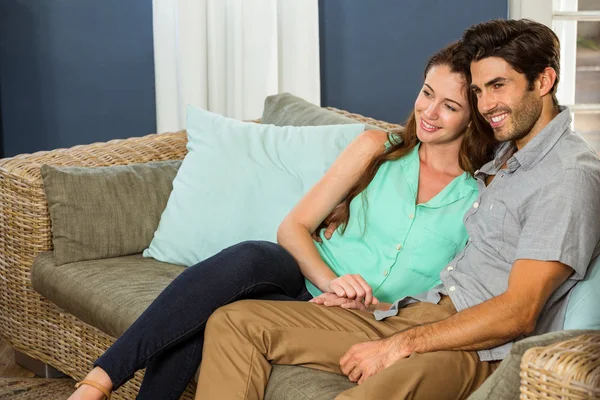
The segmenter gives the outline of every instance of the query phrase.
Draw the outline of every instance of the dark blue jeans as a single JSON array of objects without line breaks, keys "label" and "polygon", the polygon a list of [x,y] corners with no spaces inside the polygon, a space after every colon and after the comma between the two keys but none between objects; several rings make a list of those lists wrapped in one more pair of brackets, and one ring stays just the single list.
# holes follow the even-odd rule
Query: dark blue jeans
[{"label": "dark blue jeans", "polygon": [[134,323],[94,364],[102,368],[110,377],[116,389],[132,377],[135,371],[146,367],[145,376],[137,399],[178,399],[200,364],[204,339],[204,329],[209,316],[219,307],[241,299],[307,300],[311,298],[304,285],[304,279],[294,258],[280,246],[271,242],[250,241],[235,245],[204,261],[186,269],[165,289]]}]

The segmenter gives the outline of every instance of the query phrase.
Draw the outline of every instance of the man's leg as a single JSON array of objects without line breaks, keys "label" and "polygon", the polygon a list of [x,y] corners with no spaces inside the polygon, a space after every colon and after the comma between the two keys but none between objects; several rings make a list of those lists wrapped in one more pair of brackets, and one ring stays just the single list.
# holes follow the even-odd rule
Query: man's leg
[{"label": "man's leg", "polygon": [[380,400],[420,399],[453,400],[465,399],[482,384],[485,379],[495,370],[499,362],[480,362],[476,352],[454,351],[441,351],[421,354],[413,353],[410,357],[401,360],[375,375],[368,378],[363,384],[343,392],[337,396],[335,400],[355,400],[359,399]]},{"label": "man's leg", "polygon": [[[370,313],[338,308],[330,308],[310,303],[257,301],[242,301],[224,307],[216,311],[208,321],[199,380],[196,398],[204,400],[219,399],[262,399],[271,369],[271,363],[303,366],[337,373],[341,373],[338,360],[352,345],[389,336],[400,330],[419,324],[437,321],[448,317],[455,312],[452,308],[429,304],[416,304],[403,309],[400,316],[377,322]],[[397,376],[393,381],[398,382]]]}]

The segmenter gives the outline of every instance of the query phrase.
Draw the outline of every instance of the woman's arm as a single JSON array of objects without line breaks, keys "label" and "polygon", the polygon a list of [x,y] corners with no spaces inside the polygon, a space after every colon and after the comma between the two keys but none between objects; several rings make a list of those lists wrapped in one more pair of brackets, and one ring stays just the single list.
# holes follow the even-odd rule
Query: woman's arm
[{"label": "woman's arm", "polygon": [[337,277],[321,258],[316,248],[311,235],[320,224],[347,195],[352,187],[357,183],[367,165],[374,157],[384,151],[387,135],[384,131],[370,130],[364,132],[352,142],[340,155],[321,179],[299,202],[286,217],[278,228],[277,239],[280,245],[290,252],[297,261],[304,276],[323,292],[329,292],[329,283]]}]

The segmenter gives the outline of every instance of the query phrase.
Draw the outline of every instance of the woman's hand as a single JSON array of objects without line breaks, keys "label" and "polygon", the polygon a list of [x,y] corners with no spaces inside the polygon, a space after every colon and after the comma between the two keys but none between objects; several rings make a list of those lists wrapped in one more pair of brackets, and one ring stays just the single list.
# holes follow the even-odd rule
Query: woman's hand
[{"label": "woman's hand", "polygon": [[339,297],[343,297],[365,303],[366,308],[372,304],[378,304],[379,300],[373,296],[372,289],[368,283],[358,274],[347,274],[334,279],[330,283],[324,292],[334,293]]},{"label": "woman's hand", "polygon": [[349,309],[355,309],[363,311],[369,311],[365,305],[365,304],[359,301],[345,297],[340,297],[333,293],[324,293],[308,301],[321,305],[329,307],[339,307]]}]

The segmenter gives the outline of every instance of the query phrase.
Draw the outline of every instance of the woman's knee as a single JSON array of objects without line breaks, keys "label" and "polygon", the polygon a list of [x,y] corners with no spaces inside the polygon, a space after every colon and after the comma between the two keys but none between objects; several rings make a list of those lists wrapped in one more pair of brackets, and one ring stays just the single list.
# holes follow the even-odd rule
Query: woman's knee
[{"label": "woman's knee", "polygon": [[266,241],[245,241],[229,247],[229,250],[239,256],[248,259],[259,259],[278,258],[287,251],[278,244]]}]

